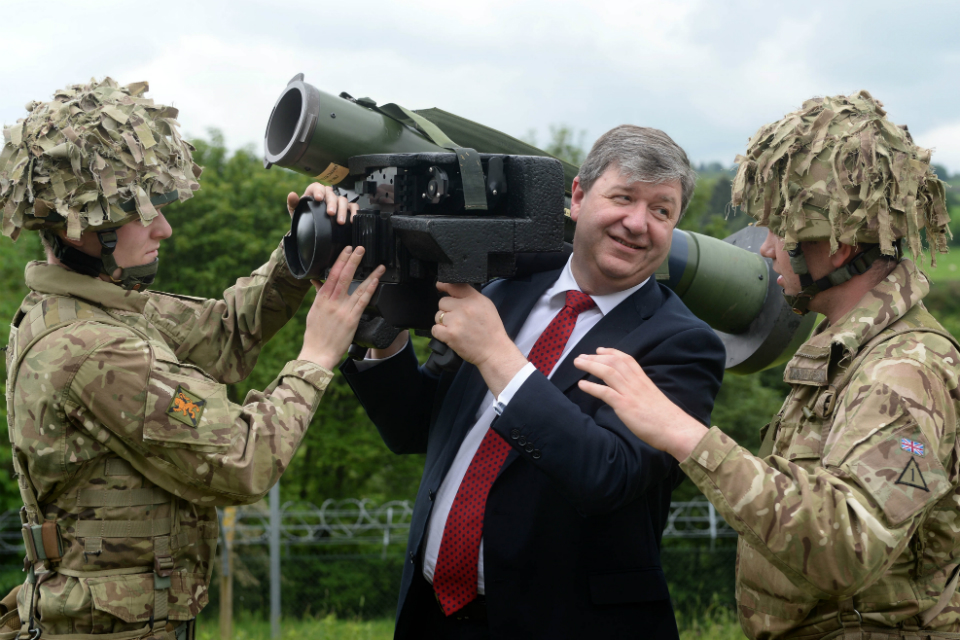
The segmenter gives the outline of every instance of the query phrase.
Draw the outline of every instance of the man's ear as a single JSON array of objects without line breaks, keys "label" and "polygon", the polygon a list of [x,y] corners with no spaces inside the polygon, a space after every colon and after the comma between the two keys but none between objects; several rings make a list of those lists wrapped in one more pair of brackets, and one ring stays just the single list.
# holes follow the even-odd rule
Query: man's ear
[{"label": "man's ear", "polygon": [[571,198],[570,217],[575,223],[579,217],[579,213],[582,202],[586,192],[581,188],[579,176],[577,176],[573,179],[571,191]]},{"label": "man's ear", "polygon": [[836,269],[841,267],[848,263],[852,257],[856,254],[856,249],[850,245],[840,242],[837,250],[834,254],[829,256],[830,262],[833,268]]}]

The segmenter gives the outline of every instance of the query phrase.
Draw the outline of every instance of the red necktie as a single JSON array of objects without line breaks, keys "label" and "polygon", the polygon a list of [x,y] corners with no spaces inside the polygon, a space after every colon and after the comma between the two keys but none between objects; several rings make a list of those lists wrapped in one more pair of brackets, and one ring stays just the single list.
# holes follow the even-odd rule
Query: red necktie
[{"label": "red necktie", "polygon": [[[477,597],[478,559],[487,496],[498,473],[510,450],[510,446],[494,429],[489,429],[468,468],[447,517],[434,574],[433,586],[444,612],[449,616]],[[528,358],[544,376],[549,375],[562,354],[580,313],[596,305],[589,296],[578,291],[567,291],[564,308],[557,314],[535,343]]]}]

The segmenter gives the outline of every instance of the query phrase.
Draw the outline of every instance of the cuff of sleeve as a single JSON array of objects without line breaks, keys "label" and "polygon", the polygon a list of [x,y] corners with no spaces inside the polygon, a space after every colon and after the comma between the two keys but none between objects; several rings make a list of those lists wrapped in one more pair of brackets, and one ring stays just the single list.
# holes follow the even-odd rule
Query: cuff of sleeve
[{"label": "cuff of sleeve", "polygon": [[721,431],[718,427],[714,426],[705,435],[690,454],[680,465],[681,469],[690,476],[692,470],[701,467],[710,473],[715,472],[723,461],[737,445],[735,441]]},{"label": "cuff of sleeve", "polygon": [[361,372],[366,371],[374,367],[395,357],[405,350],[402,348],[395,353],[383,358],[373,358],[368,355],[361,361],[355,361],[356,371]]},{"label": "cuff of sleeve", "polygon": [[493,407],[498,416],[500,415],[523,384],[536,369],[535,365],[529,362],[519,371],[518,371],[508,384],[494,401]]},{"label": "cuff of sleeve", "polygon": [[286,376],[296,377],[311,385],[320,392],[324,392],[332,379],[334,374],[329,370],[312,362],[296,360],[288,362],[278,376],[278,380]]}]

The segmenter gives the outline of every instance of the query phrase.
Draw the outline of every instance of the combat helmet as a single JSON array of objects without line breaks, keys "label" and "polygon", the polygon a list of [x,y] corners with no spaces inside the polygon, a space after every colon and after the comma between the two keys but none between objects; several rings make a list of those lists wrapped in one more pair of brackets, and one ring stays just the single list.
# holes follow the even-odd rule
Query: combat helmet
[{"label": "combat helmet", "polygon": [[[925,231],[934,266],[937,253],[947,252],[948,216],[943,185],[930,166],[931,151],[915,145],[906,126],[897,126],[887,119],[882,104],[864,90],[852,95],[811,99],[779,121],[762,127],[750,140],[745,156],[737,156],[739,167],[733,186],[732,202],[783,240],[794,271],[800,278],[803,291],[786,299],[796,313],[807,313],[810,299],[817,293],[865,272],[881,255],[901,260],[901,239],[905,239],[911,253],[918,258],[922,255],[921,229]],[[831,256],[842,243],[865,249],[848,264],[815,281],[811,277],[800,245],[802,241],[829,240]]]},{"label": "combat helmet", "polygon": [[[0,155],[0,205],[3,235],[16,240],[22,229],[65,231],[68,238],[79,239],[82,231],[95,230],[102,249],[102,258],[91,257],[63,241],[58,234],[50,234],[53,252],[62,263],[78,272],[93,276],[103,273],[111,277],[118,267],[113,255],[117,239],[116,228],[138,219],[145,226],[158,215],[156,206],[190,198],[199,187],[200,167],[192,161],[193,147],[180,137],[177,120],[178,110],[144,97],[149,85],[144,81],[121,87],[110,77],[84,85],[74,85],[56,92],[50,102],[33,101],[25,105],[29,115],[4,129],[4,146]],[[150,264],[124,268],[116,283],[127,289],[138,289],[153,282],[158,264],[156,259]]]}]

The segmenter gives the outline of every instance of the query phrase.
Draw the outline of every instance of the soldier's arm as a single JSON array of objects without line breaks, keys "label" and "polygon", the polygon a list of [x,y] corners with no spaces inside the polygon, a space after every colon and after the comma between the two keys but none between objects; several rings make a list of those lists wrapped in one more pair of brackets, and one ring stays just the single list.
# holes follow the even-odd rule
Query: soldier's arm
[{"label": "soldier's arm", "polygon": [[310,286],[310,281],[294,279],[287,266],[281,245],[273,253],[267,263],[225,291],[222,299],[204,299],[148,291],[149,300],[144,313],[164,335],[180,360],[196,364],[222,383],[230,383],[245,379],[255,365],[263,343],[272,338],[296,312]]},{"label": "soldier's arm", "polygon": [[797,585],[820,599],[851,596],[879,578],[901,554],[926,513],[949,492],[956,480],[950,462],[956,437],[956,418],[951,390],[945,386],[941,363],[928,352],[925,364],[913,358],[879,358],[865,365],[850,383],[836,411],[824,448],[823,467],[818,467],[809,446],[791,445],[764,459],[752,455],[714,427],[680,465],[734,529]]},{"label": "soldier's arm", "polygon": [[172,353],[154,350],[141,339],[122,329],[105,327],[93,346],[81,357],[63,405],[70,420],[106,448],[131,462],[135,468],[157,485],[185,499],[205,505],[251,503],[261,498],[288,465],[333,374],[313,362],[291,361],[264,392],[250,392],[242,405],[229,402],[225,387],[192,365],[177,362]]}]

